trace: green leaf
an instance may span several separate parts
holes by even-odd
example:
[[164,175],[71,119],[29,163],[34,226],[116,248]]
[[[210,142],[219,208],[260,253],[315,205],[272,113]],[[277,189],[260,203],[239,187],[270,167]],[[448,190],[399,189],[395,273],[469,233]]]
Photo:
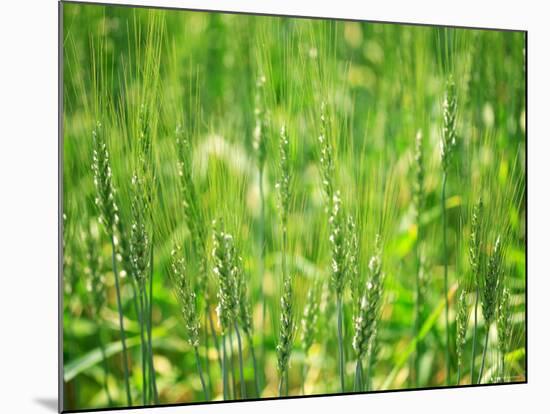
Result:
[[[87,353],[81,357],[65,365],[64,370],[64,381],[68,382],[84,371],[92,367],[101,361],[102,361],[102,356],[99,348],[95,348],[95,349]],[[110,343],[106,346],[105,351],[106,357],[108,358],[122,351],[122,346],[121,342],[117,340],[118,341]],[[139,336],[127,338],[126,343],[128,349],[140,344],[140,340]]]
[[[395,379],[399,371],[407,362],[412,354],[415,350],[416,343],[423,339],[435,324],[445,307],[445,298],[442,298],[436,307],[423,324],[417,336],[410,341],[404,352],[400,353],[398,358],[394,367],[382,385],[381,389],[388,389],[390,385]],[[457,289],[456,285],[449,290],[448,295],[449,301],[455,294]]]
[[[69,382],[78,375],[99,363],[102,362],[102,356],[100,348],[98,347],[80,357],[64,365],[64,381]],[[167,333],[177,322],[175,318],[170,318],[163,325],[153,329],[152,332],[152,339],[153,345],[158,345],[160,338],[164,337]],[[122,351],[122,344],[120,340],[117,340],[106,345],[105,350],[105,355],[107,359]],[[132,348],[140,344],[140,336],[135,336],[126,339],[126,345],[128,349]]]

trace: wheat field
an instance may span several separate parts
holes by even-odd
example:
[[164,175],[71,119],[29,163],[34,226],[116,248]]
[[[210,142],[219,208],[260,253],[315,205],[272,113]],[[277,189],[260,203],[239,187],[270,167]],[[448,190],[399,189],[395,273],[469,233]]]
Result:
[[422,388],[526,381],[526,113],[525,33],[520,32],[90,5],[62,3],[63,101],[63,409],[68,410]]

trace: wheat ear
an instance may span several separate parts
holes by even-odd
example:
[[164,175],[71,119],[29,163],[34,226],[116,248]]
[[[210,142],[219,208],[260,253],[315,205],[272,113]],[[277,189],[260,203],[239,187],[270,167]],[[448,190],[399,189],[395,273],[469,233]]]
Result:
[[128,405],[132,406],[132,400],[129,379],[128,354],[127,350],[120,290],[120,280],[117,265],[115,232],[118,221],[118,209],[115,199],[115,190],[112,180],[112,173],[109,152],[105,138],[102,124],[98,122],[92,133],[93,143],[92,169],[96,191],[96,197],[95,201],[100,214],[100,219],[103,224],[111,242],[111,252],[116,294],[120,334],[123,352],[123,360],[124,378],[127,401]]
[[446,187],[449,167],[454,148],[456,141],[457,98],[456,87],[452,75],[447,79],[445,96],[443,104],[443,129],[440,144],[443,173],[441,200],[443,228],[444,272],[444,287],[445,309],[445,349],[446,375],[447,385],[450,385],[450,355],[449,332],[449,310],[448,287],[448,268],[447,245],[446,195]]

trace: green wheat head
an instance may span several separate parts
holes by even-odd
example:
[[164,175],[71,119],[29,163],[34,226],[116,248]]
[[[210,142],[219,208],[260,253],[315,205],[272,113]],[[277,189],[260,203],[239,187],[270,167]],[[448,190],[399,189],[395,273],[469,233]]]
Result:
[[130,236],[129,256],[131,267],[131,272],[141,290],[144,288],[144,283],[148,277],[149,272],[151,245],[150,233],[147,229],[147,217],[146,213],[147,209],[143,188],[143,184],[136,174],[132,177],[133,195],[131,204],[132,216],[132,222]]
[[237,319],[245,334],[250,338],[252,335],[253,330],[252,313],[251,307],[248,295],[247,282],[243,269],[242,259],[239,255],[237,259],[237,281],[236,279],[238,296],[237,313]]
[[279,339],[277,347],[277,366],[280,373],[284,372],[288,366],[288,364],[292,347],[295,328],[295,324],[293,314],[293,297],[292,280],[289,275],[284,279],[283,294],[281,298],[281,307],[279,331]]
[[440,150],[443,168],[445,173],[448,171],[454,148],[456,144],[457,133],[456,129],[457,125],[457,96],[456,85],[452,76],[447,79],[444,101],[443,104],[443,127],[442,138],[440,144]]
[[233,236],[223,231],[223,225],[219,224],[219,228],[214,220],[213,225],[214,229],[213,234],[213,250],[212,254],[214,263],[213,272],[219,283],[217,311],[221,329],[223,333],[227,333],[231,328],[235,320],[238,302],[237,275],[238,269],[235,265],[236,255]]
[[90,222],[85,233],[85,257],[87,261],[87,265],[84,272],[88,275],[87,285],[87,289],[91,292],[95,315],[98,315],[106,300],[106,292],[105,282],[102,271],[103,260],[100,251],[100,243],[97,225],[95,222]]
[[415,178],[413,192],[413,202],[415,206],[416,210],[416,222],[419,227],[420,224],[420,215],[423,209],[424,203],[424,185],[425,171],[423,151],[423,141],[422,132],[418,131],[416,136],[415,145]]
[[142,168],[142,172],[146,172],[152,164],[152,140],[150,128],[149,112],[146,106],[142,104],[139,111],[138,118],[138,155]]
[[180,180],[180,186],[182,191],[184,212],[186,221],[190,229],[191,235],[196,248],[204,249],[206,242],[205,238],[206,230],[200,207],[198,203],[198,194],[192,176],[192,161],[191,154],[192,150],[188,136],[181,125],[178,125],[176,129],[176,140],[178,159],[178,173]]
[[173,287],[180,305],[182,314],[185,321],[189,342],[191,346],[196,347],[199,345],[199,331],[200,325],[196,307],[196,296],[193,290],[192,284],[188,275],[182,249],[176,245],[171,253],[171,276]]
[[328,124],[329,126],[328,116],[325,103],[322,103],[321,108],[321,115],[320,119],[321,123],[321,132],[318,138],[321,146],[320,153],[320,160],[322,180],[322,184],[327,198],[330,204],[332,202],[334,190],[333,179],[334,170],[333,151],[328,135]]
[[354,217],[352,215],[348,215],[347,222],[347,236],[345,241],[346,243],[346,267],[348,271],[350,282],[354,315],[357,312],[361,304],[361,280],[359,272],[359,260],[358,256],[359,252],[359,244],[356,225]]
[[466,335],[468,324],[468,318],[469,316],[467,298],[467,293],[465,289],[461,289],[461,291],[458,299],[457,310],[456,322],[457,326],[456,347],[457,351],[457,363],[459,367],[462,365],[463,358],[464,348],[466,341]]
[[281,219],[284,231],[286,230],[290,200],[290,182],[291,178],[290,176],[289,153],[289,141],[285,125],[281,127],[279,146],[280,157],[279,164],[280,174],[279,181],[275,184],[278,191],[281,214]]
[[112,236],[114,234],[115,226],[118,222],[118,208],[115,199],[115,189],[112,180],[112,171],[110,163],[110,155],[104,135],[104,130],[101,123],[97,122],[96,126],[92,132],[93,144],[92,168],[96,193],[95,202],[98,208],[100,216],[100,220],[104,225],[108,234]]
[[301,321],[301,331],[300,342],[306,355],[312,344],[317,332],[317,323],[319,315],[319,311],[320,303],[318,282],[316,281],[314,285],[309,288],[307,294],[306,303]]
[[338,297],[341,297],[344,289],[346,272],[345,230],[345,226],[343,216],[340,194],[338,190],[334,195],[332,200],[329,220],[330,230],[330,234],[329,238],[331,245],[331,250],[332,254],[331,261],[331,282]]
[[507,287],[503,287],[500,296],[498,304],[497,315],[498,341],[498,347],[501,354],[505,355],[508,350],[508,345],[510,340],[511,332],[511,321],[510,298],[510,292]]
[[498,295],[498,287],[499,287],[502,274],[503,256],[502,244],[500,236],[498,236],[495,243],[493,250],[490,257],[486,274],[483,280],[482,291],[482,312],[485,320],[489,325],[494,319],[496,310]]
[[359,310],[354,319],[354,323],[355,333],[353,339],[353,347],[359,359],[364,358],[373,347],[372,343],[376,334],[379,312],[383,289],[382,287],[383,281],[382,264],[381,260],[380,243],[377,241],[377,252],[372,257],[369,262],[369,274],[360,306]]
[[483,203],[481,198],[479,198],[478,202],[475,204],[471,221],[471,231],[469,241],[469,260],[473,276],[476,283],[480,280],[480,272],[482,259],[481,242],[481,217],[483,209]]
[[134,176],[139,177],[142,195],[142,208],[145,216],[153,217],[152,210],[155,185],[155,163],[153,157],[153,153],[151,121],[151,114],[147,105],[142,104],[139,109],[137,120],[137,149],[136,153],[137,159],[137,163]]
[[256,160],[259,167],[263,168],[266,159],[267,151],[266,139],[267,137],[267,117],[265,105],[265,86],[266,80],[265,76],[261,75],[257,78],[256,87],[255,108],[254,112],[255,116],[255,126],[253,134],[253,146],[256,156]]

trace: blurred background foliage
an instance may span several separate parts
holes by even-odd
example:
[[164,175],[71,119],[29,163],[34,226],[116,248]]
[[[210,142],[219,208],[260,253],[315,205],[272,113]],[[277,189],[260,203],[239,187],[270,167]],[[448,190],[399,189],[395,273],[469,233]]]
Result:
[[[92,170],[92,130],[97,120],[105,124],[121,218],[129,220],[131,183],[139,108],[145,104],[151,114],[154,160],[157,170],[154,210],[153,344],[160,403],[200,401],[203,397],[184,323],[167,275],[170,252],[175,241],[183,243],[189,262],[194,263],[181,205],[175,141],[175,125],[182,124],[192,141],[194,178],[207,219],[222,217],[237,240],[244,263],[253,310],[256,345],[265,347],[261,396],[277,396],[276,354],[280,293],[280,229],[276,190],[279,128],[286,123],[291,143],[292,197],[288,228],[291,272],[295,277],[295,313],[300,319],[307,290],[317,279],[324,281],[318,333],[307,356],[301,349],[298,334],[290,362],[290,395],[339,393],[334,301],[328,283],[330,256],[327,220],[319,171],[320,102],[327,101],[336,163],[335,179],[347,210],[358,215],[361,273],[365,273],[377,233],[382,233],[385,294],[378,339],[378,358],[372,374],[372,390],[412,388],[410,359],[412,353],[417,230],[413,203],[415,134],[420,130],[424,138],[425,178],[425,205],[420,217],[424,227],[425,271],[422,281],[424,321],[418,381],[420,387],[445,386],[442,252],[440,195],[441,169],[439,146],[444,85],[447,73],[452,72],[457,82],[459,107],[458,140],[447,189],[448,237],[452,333],[455,329],[455,291],[460,280],[469,280],[468,238],[472,205],[480,197],[484,197],[491,236],[510,225],[506,273],[512,293],[513,327],[508,357],[510,381],[525,380],[525,284],[526,278],[525,177],[525,37],[524,33],[346,21],[337,21],[75,4],[63,3],[63,61],[64,361],[65,409],[73,409],[125,405],[118,326],[108,239],[98,223]],[[264,179],[265,203],[265,268],[260,276],[260,201],[258,175],[252,143],[257,79],[266,78],[265,104],[268,112],[267,157]],[[132,307],[130,287],[123,276],[122,296],[132,371],[132,393],[140,395],[139,327]],[[351,388],[354,366],[352,314],[347,308],[345,318],[347,372]],[[90,273],[92,259],[97,261],[105,303],[95,315]],[[214,384],[220,379],[215,349],[200,348],[201,356],[208,362]],[[487,382],[498,359],[495,342],[490,342]],[[267,299],[266,325],[261,327],[260,289]],[[253,389],[252,365],[246,362],[247,388]],[[106,395],[103,378],[105,363],[109,370]],[[213,398],[221,398],[221,387],[213,385]],[[214,292],[217,285],[209,273],[209,288]],[[307,378],[301,378],[303,364],[308,364]],[[468,333],[467,354],[473,340]]]

